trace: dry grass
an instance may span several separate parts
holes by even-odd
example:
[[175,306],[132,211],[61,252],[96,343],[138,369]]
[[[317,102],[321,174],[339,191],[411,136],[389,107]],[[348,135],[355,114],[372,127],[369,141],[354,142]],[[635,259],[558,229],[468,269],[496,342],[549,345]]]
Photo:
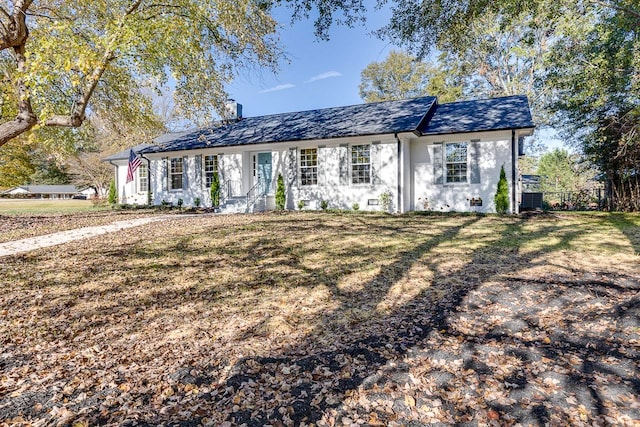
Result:
[[[18,424],[29,421],[120,424],[134,420],[152,423],[186,420],[215,425],[254,419],[259,425],[269,420],[287,424],[344,424],[360,416],[371,425],[373,415],[384,424],[402,423],[398,407],[388,418],[382,404],[370,406],[371,380],[382,390],[382,380],[369,377],[403,363],[415,383],[410,394],[391,388],[386,395],[404,397],[408,420],[452,422],[500,420],[502,424],[532,420],[571,423],[570,415],[538,417],[536,409],[501,386],[468,392],[467,397],[436,395],[427,378],[448,369],[451,382],[467,383],[475,368],[465,363],[465,343],[473,343],[485,366],[509,366],[521,373],[528,363],[504,353],[504,347],[521,347],[532,354],[540,347],[575,339],[579,344],[566,350],[567,356],[583,357],[590,347],[582,341],[605,345],[601,336],[610,336],[616,353],[598,349],[597,364],[610,357],[621,399],[606,398],[606,410],[595,408],[588,387],[606,387],[597,381],[568,396],[584,407],[584,422],[599,424],[607,417],[625,422],[636,414],[638,384],[626,380],[638,376],[639,326],[633,322],[640,277],[640,215],[607,214],[510,218],[471,216],[399,216],[303,213],[202,217],[172,220],[1,260],[0,271],[0,376],[0,419]],[[559,404],[549,395],[547,376],[526,371],[527,382],[542,396],[538,403]],[[475,376],[514,382],[509,373],[475,372]],[[507,344],[485,334],[506,327]],[[569,366],[544,354],[547,369]],[[527,323],[513,333],[509,325],[517,320]],[[617,315],[611,311],[621,304],[629,308]],[[460,355],[442,355],[458,348]],[[442,353],[428,353],[442,346]]]

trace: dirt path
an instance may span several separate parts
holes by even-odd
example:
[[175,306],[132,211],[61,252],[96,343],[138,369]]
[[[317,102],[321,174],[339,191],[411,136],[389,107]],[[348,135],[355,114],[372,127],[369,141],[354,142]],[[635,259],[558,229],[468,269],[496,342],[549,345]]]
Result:
[[62,244],[73,241],[113,232],[154,222],[179,217],[179,215],[162,215],[164,216],[148,217],[117,221],[106,225],[84,227],[65,231],[8,242],[0,243],[0,257],[13,255],[37,249],[49,247]]

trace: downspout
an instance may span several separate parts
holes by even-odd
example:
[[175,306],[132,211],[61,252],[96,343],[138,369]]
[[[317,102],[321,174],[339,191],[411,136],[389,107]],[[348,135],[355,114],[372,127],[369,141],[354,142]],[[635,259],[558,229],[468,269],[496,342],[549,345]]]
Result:
[[[116,201],[119,200],[118,193],[119,186],[118,177],[118,165],[114,164],[112,160],[109,160],[109,162],[115,169],[115,179],[116,197]],[[108,197],[108,193],[107,191],[107,195]]]
[[401,181],[401,142],[399,138],[397,133],[395,133],[394,136],[397,142],[397,202],[398,212],[403,212],[403,206],[401,209],[401,200],[402,202],[401,195],[402,188]]
[[145,160],[147,163],[147,205],[151,207],[151,176],[150,159],[146,158],[142,153],[138,153],[138,156]]
[[512,154],[511,158],[512,162],[512,198],[511,202],[512,206],[512,212],[513,214],[517,213],[517,191],[516,187],[517,181],[516,183],[517,178],[516,167],[516,140],[515,136],[516,134],[515,129],[512,129],[512,140],[511,142]]

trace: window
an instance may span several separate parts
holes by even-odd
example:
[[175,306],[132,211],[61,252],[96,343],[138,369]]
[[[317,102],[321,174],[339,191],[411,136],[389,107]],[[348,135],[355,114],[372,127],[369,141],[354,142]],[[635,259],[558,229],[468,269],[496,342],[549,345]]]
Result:
[[141,163],[138,168],[137,173],[138,171],[138,192],[147,192],[148,190],[148,169],[146,164],[142,163]]
[[300,165],[301,181],[301,185],[305,186],[310,185],[317,185],[318,171],[318,167],[317,148],[312,148],[308,149],[300,149]]
[[218,155],[208,155],[204,157],[205,184],[208,189],[211,185],[214,173],[218,172]]
[[170,158],[170,190],[175,190],[183,188],[183,158]]
[[352,184],[366,184],[370,183],[370,172],[371,166],[370,145],[355,145],[351,147],[351,168]]
[[446,183],[467,183],[467,142],[462,143],[447,143],[445,149],[446,177]]

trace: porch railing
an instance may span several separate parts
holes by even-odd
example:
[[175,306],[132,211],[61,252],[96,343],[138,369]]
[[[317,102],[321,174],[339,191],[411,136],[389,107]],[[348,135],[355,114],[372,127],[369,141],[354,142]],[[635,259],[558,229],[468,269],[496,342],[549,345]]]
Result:
[[246,194],[247,207],[247,211],[251,210],[250,209],[263,194],[262,187],[262,183],[259,177],[257,181]]
[[230,181],[226,181],[222,188],[224,188],[220,195],[221,203],[228,199],[232,197],[239,197],[243,195],[242,190],[242,181],[228,180]]

